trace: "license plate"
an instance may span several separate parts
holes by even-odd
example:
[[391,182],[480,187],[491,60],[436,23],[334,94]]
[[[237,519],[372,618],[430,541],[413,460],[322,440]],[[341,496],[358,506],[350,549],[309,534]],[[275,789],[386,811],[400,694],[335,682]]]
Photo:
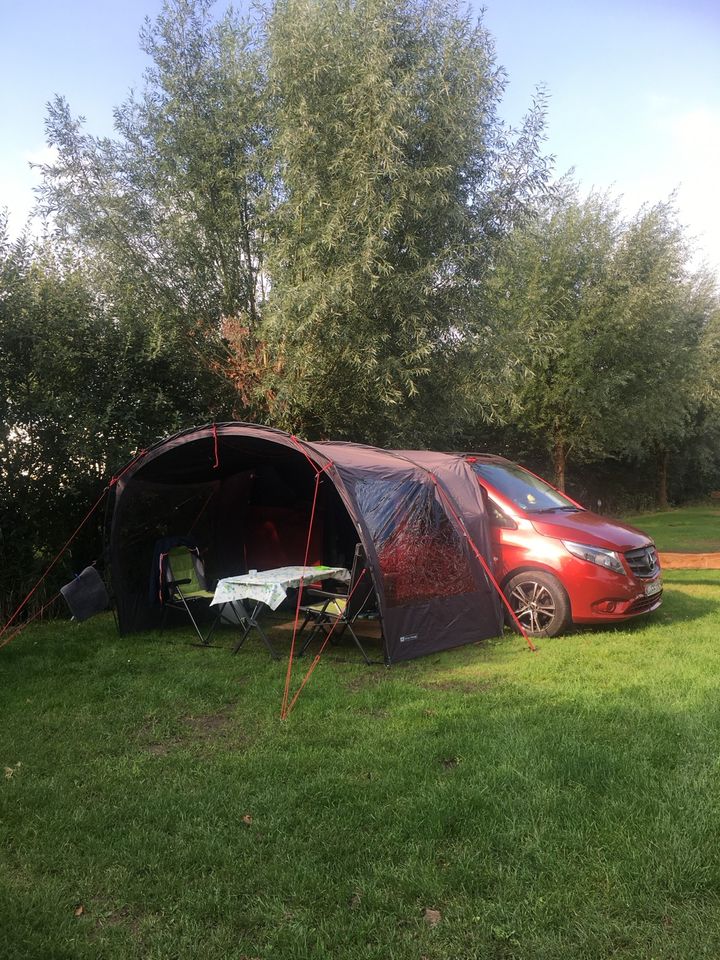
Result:
[[661,592],[663,586],[661,578],[649,583],[645,587],[645,596],[649,597]]

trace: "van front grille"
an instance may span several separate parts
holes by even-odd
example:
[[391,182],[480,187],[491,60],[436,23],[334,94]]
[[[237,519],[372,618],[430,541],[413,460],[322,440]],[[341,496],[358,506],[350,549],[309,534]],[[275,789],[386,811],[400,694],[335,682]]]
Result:
[[635,601],[625,612],[629,614],[633,614],[645,612],[649,612],[657,608],[661,604],[662,598],[662,590],[660,592],[649,597],[643,597]]
[[650,578],[655,576],[659,571],[659,566],[657,552],[655,548],[652,544],[647,544],[646,546],[626,552],[624,556],[633,574],[638,577],[643,578]]

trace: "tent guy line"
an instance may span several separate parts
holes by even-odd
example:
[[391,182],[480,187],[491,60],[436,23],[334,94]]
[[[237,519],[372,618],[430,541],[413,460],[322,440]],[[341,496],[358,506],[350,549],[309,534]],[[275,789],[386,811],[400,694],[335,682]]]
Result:
[[0,649],[8,644],[13,639],[31,622],[35,619],[59,597],[59,592],[51,600],[46,602],[38,612],[25,622],[3,641],[5,634],[73,542],[108,494],[124,474],[140,460],[148,451],[143,449],[118,474],[113,476],[96,501],[75,530],[26,596],[21,602],[0,630]]

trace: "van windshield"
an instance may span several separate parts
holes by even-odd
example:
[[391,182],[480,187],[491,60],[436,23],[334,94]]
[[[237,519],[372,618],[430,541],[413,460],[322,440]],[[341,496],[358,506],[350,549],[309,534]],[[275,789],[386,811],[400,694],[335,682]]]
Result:
[[577,511],[578,507],[544,481],[526,471],[518,465],[477,461],[471,464],[476,474],[494,487],[525,512],[532,513],[563,511]]

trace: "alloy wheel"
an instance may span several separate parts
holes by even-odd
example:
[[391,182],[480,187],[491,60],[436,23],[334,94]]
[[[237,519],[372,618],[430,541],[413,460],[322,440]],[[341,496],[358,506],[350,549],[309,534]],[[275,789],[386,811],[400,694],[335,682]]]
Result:
[[535,580],[526,580],[516,585],[510,595],[510,602],[520,623],[530,634],[539,634],[549,627],[556,615],[556,606],[554,597],[545,585]]

